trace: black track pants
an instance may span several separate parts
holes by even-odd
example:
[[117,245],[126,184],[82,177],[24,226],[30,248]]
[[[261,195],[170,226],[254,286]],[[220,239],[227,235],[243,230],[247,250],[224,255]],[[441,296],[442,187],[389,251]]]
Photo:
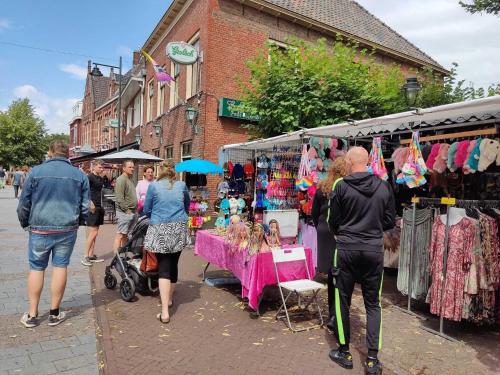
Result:
[[339,272],[336,278],[334,307],[335,313],[335,333],[340,344],[347,345],[350,343],[350,321],[349,312],[353,290],[356,282],[361,284],[362,291],[367,319],[366,338],[367,348],[373,350],[380,350],[382,343],[382,320],[380,298],[382,288],[383,276],[383,252],[356,251],[350,250],[337,250],[334,256],[334,269],[337,268]]

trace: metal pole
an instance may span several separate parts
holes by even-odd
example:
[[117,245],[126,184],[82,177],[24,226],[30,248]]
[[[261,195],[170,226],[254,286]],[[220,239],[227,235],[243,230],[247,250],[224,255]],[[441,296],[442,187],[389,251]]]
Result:
[[412,222],[411,243],[409,257],[409,261],[408,284],[408,298],[407,307],[408,311],[411,311],[412,286],[413,276],[413,257],[415,249],[416,235],[416,202],[412,202]]
[[117,145],[117,151],[120,151],[121,135],[121,107],[122,87],[122,58],[120,55],[119,60],[119,87],[118,108],[118,124]]

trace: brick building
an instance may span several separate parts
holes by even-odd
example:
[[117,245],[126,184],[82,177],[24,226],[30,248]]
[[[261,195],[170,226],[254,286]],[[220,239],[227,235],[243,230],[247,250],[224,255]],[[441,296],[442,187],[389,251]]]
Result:
[[[292,37],[313,41],[323,37],[333,42],[337,34],[357,40],[361,46],[375,49],[377,62],[400,64],[403,71],[428,65],[444,75],[448,72],[435,61],[354,1],[344,0],[291,1],[287,0],[174,0],[141,48],[148,52],[176,80],[168,85],[157,81],[151,64],[135,52],[134,67],[126,74],[122,99],[124,132],[121,144],[130,144],[138,140],[143,151],[177,162],[191,158],[200,158],[217,161],[219,148],[225,144],[247,141],[246,131],[240,127],[242,121],[237,114],[225,113],[219,116],[221,101],[237,98],[241,95],[237,79],[247,79],[249,73],[244,64],[270,41],[280,45]],[[86,86],[82,118],[82,141],[99,150],[112,145],[112,139],[104,137],[102,132],[109,118],[116,118],[116,76],[108,77],[88,77]],[[166,56],[166,45],[174,41],[188,42],[198,50],[200,59],[193,65],[178,65]],[[188,107],[197,111],[197,115],[192,125],[185,119]],[[209,187],[214,188],[215,178],[209,178]]]
[[80,145],[81,145],[81,123],[82,113],[83,101],[79,101],[73,106],[72,110],[73,116],[69,123],[70,133],[70,157],[74,157],[80,149],[74,149]]

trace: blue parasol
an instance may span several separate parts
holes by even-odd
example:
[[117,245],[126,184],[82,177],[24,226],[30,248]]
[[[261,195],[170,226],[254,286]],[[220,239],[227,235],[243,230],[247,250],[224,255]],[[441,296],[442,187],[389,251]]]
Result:
[[223,174],[223,169],[219,166],[207,160],[197,159],[194,159],[182,162],[175,165],[175,172],[185,172],[207,174]]

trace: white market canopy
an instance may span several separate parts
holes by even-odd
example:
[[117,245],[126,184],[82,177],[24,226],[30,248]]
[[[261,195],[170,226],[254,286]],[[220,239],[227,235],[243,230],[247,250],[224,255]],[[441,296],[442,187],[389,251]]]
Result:
[[270,138],[257,140],[244,143],[225,145],[222,150],[235,149],[262,150],[271,148],[275,145],[300,142],[303,137],[320,136],[342,138],[363,137],[377,134],[382,135],[402,131],[409,131],[413,128],[423,129],[445,123],[449,120],[449,124],[465,122],[469,125],[482,120],[484,116],[492,116],[500,119],[500,95],[491,97],[432,107],[418,110],[418,112],[410,111],[393,114],[380,117],[308,129],[301,130]]
[[143,152],[138,150],[132,149],[121,151],[106,155],[95,158],[109,162],[122,162],[125,160],[141,161],[152,162],[158,162],[164,160],[160,158]]

